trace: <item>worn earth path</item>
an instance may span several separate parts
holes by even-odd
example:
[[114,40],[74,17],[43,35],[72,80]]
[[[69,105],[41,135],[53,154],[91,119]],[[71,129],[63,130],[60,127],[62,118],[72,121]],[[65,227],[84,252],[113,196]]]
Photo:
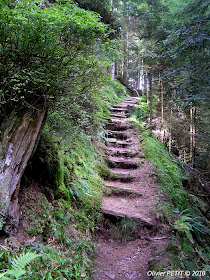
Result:
[[101,211],[104,216],[104,221],[103,226],[98,235],[96,263],[96,272],[97,276],[93,279],[102,280],[124,280],[128,279],[137,280],[143,280],[150,279],[147,274],[148,270],[148,262],[153,257],[154,251],[161,249],[167,244],[167,235],[158,222],[154,207],[156,203],[155,197],[158,193],[157,185],[153,176],[152,166],[145,158],[141,146],[141,136],[131,125],[128,118],[130,110],[138,102],[138,98],[130,97],[132,98],[125,98],[123,102],[113,106],[108,128],[109,138],[106,139],[106,153],[111,174],[110,179],[104,182],[108,190],[104,193],[102,202]]

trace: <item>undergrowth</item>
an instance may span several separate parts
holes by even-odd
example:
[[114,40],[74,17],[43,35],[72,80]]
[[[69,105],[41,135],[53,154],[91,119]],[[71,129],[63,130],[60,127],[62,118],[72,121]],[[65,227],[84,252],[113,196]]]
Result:
[[[154,137],[152,131],[147,131],[145,127],[148,111],[148,107],[143,96],[139,106],[137,106],[133,112],[131,119],[141,133],[142,137],[141,141],[143,149],[147,158],[153,163],[154,169],[153,173],[156,177],[160,191],[157,200],[157,209],[163,222],[169,227],[171,235],[169,244],[165,250],[165,252],[170,260],[166,268],[166,262],[161,263],[162,267],[157,269],[157,262],[150,264],[151,269],[158,270],[190,270],[188,271],[199,270],[208,271],[209,267],[208,263],[209,257],[209,231],[208,222],[204,213],[206,203],[195,193],[188,189],[184,188],[182,182],[184,178],[184,164],[167,151],[166,147]],[[208,279],[205,273],[205,278],[193,277],[191,279]],[[154,279],[164,279],[163,278],[154,277]]]
[[[69,108],[61,101],[53,112],[50,112],[37,149],[26,169],[21,184],[20,201],[21,221],[21,227],[32,241],[19,243],[18,237],[6,238],[6,245],[0,244],[0,278],[7,279],[25,279],[30,280],[49,279],[90,279],[94,274],[93,267],[94,245],[93,241],[95,232],[98,228],[97,222],[104,184],[103,179],[109,175],[108,170],[102,155],[93,144],[102,140],[105,131],[104,126],[110,113],[107,108],[113,103],[121,101],[127,93],[120,83],[110,81],[100,89],[101,95],[94,99],[94,112],[89,111],[91,118],[83,111],[72,104]],[[22,266],[14,267],[15,260],[23,260]],[[30,254],[34,259],[27,258]],[[77,115],[77,121],[73,120]],[[8,246],[13,243],[13,247]]]

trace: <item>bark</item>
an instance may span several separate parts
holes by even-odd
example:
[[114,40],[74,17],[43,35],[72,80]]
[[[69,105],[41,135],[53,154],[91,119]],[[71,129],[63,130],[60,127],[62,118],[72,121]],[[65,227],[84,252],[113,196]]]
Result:
[[150,103],[150,99],[149,101],[150,95],[150,75],[151,74],[147,73],[147,103],[149,106]]
[[138,72],[137,76],[138,78],[137,85],[137,89],[141,91],[143,94],[144,90],[145,84],[144,78],[145,80],[144,75],[144,63],[142,58],[141,67],[140,65],[140,61],[138,67]]
[[143,95],[147,94],[147,72],[145,72],[144,75],[144,88]]
[[149,122],[150,126],[152,126],[153,112],[153,104],[152,89],[152,76],[149,72],[148,75],[148,80],[149,84],[148,93],[148,99],[150,110],[149,118]]
[[111,80],[114,81],[115,77],[115,62],[112,62],[111,65],[111,70],[110,68],[111,76]]
[[[160,81],[160,95],[161,111],[161,142],[164,143],[165,134],[164,123],[164,106],[163,91],[164,93],[163,83],[164,82]],[[170,121],[171,123],[171,120]],[[171,132],[170,133],[171,135]]]
[[169,131],[169,153],[171,153],[172,149],[172,115],[173,113],[172,108],[171,106],[170,112],[170,116]]
[[18,115],[15,111],[11,114],[9,119],[2,124],[3,127],[0,140],[0,223],[4,225],[3,230],[9,234],[16,230],[19,222],[19,215],[18,196],[21,177],[30,157],[37,146],[45,119],[46,113],[46,109],[43,108],[38,111],[28,111]]
[[163,83],[161,80],[161,93],[160,91],[161,97],[161,120],[163,126],[164,118],[164,101],[163,94],[164,92]]
[[190,163],[191,161],[192,165],[194,165],[195,149],[196,144],[195,137],[195,120],[196,108],[194,104],[192,102],[190,105]]

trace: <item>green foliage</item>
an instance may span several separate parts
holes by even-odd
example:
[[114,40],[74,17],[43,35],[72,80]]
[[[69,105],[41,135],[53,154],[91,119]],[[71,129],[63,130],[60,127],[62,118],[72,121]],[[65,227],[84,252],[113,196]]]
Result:
[[[187,196],[182,186],[182,174],[180,166],[181,163],[171,155],[167,151],[163,144],[153,137],[151,132],[147,132],[143,126],[142,117],[144,120],[149,109],[147,103],[141,102],[137,109],[133,111],[132,119],[134,123],[138,128],[142,132],[143,142],[142,146],[148,159],[153,163],[157,171],[159,184],[160,188],[167,194],[170,200],[174,206],[181,210],[185,210],[188,206],[187,200]],[[169,213],[172,211],[166,211]]]
[[134,239],[133,238],[132,234],[133,235],[137,227],[137,225],[135,221],[133,219],[127,217],[127,216],[123,218],[122,218],[119,223],[118,226],[120,230],[121,235],[121,239],[123,243],[124,242]]
[[144,101],[143,103],[144,97],[141,97],[139,102],[141,103],[137,105],[132,112],[131,116],[132,118],[136,118],[138,121],[139,122],[143,125],[147,119],[147,117],[149,113],[149,105],[144,103]]
[[196,217],[192,218],[189,214],[186,213],[186,211],[182,211],[174,223],[173,227],[180,232],[184,232],[191,242],[193,242],[193,237],[191,233],[192,232],[196,234],[198,235],[196,236],[204,235],[208,235],[210,231],[209,230],[203,223],[204,223],[204,219],[201,217]]
[[26,273],[26,265],[27,267],[30,263],[32,261],[36,258],[42,256],[30,251],[27,252],[26,253],[24,252],[19,255],[20,256],[15,256],[10,265],[10,269],[8,269],[4,272],[0,274],[0,280],[1,278],[4,279],[23,279],[23,275],[27,274]]
[[97,162],[96,164],[96,168],[98,173],[103,179],[107,180],[109,179],[111,174],[110,175],[110,171],[108,167],[105,163],[101,162]]
[[172,157],[167,151],[162,143],[161,143],[153,137],[149,136],[147,132],[143,133],[144,142],[143,147],[145,151],[147,156],[151,161],[157,169],[159,180],[160,186],[164,191],[170,198],[175,207],[182,209],[180,210],[185,210],[188,206],[185,192],[182,186],[182,177],[181,170],[179,166],[179,162]]
[[[203,260],[205,264],[209,257],[207,253],[209,249],[207,244],[209,239],[209,232],[208,223],[205,216],[201,217],[203,213],[205,213],[206,205],[203,200],[192,194],[188,190],[183,188],[182,183],[182,179],[183,165],[180,161],[169,154],[164,145],[152,136],[142,125],[141,114],[136,111],[135,110],[132,119],[136,127],[141,131],[143,139],[142,146],[148,159],[153,163],[159,186],[164,193],[164,204],[163,201],[163,195],[159,194],[157,197],[157,209],[163,217],[162,218],[164,222],[169,224],[173,233],[176,232],[176,236],[171,235],[172,242],[168,247],[166,252],[171,261],[171,262],[167,268],[172,270],[178,267],[183,269],[183,266],[189,270],[195,269],[195,264],[194,260],[198,258],[199,266],[203,267]],[[136,117],[140,115],[140,120]],[[168,248],[173,245],[173,249]],[[205,244],[203,243],[203,239],[205,239]],[[202,262],[199,262],[201,256]],[[140,106],[144,106],[143,102]],[[152,268],[156,270],[156,266]]]
[[90,221],[89,220],[84,209],[82,209],[75,212],[75,218],[77,222],[78,226],[78,228],[84,232],[85,232],[87,228],[89,228]]
[[[46,127],[33,164],[40,166],[42,170],[38,171],[40,182],[46,186],[44,191],[53,192],[56,199],[58,199],[54,214],[57,221],[61,221],[64,223],[68,223],[68,221],[75,221],[78,227],[85,232],[86,230],[90,229],[92,233],[95,231],[95,220],[97,216],[97,211],[100,206],[103,186],[103,181],[96,167],[99,159],[101,156],[91,142],[90,137],[81,132],[78,134],[73,143],[71,136],[63,139],[60,137],[58,131],[53,131],[51,134],[51,138],[49,138],[49,127]],[[52,191],[49,191],[49,187],[51,187]],[[43,174],[42,169],[46,171]],[[43,181],[42,176],[45,180]]]
[[[124,87],[118,82],[111,82],[106,76],[99,73],[99,69],[96,67],[97,73],[92,73],[92,76],[88,75],[81,80],[79,78],[74,81],[74,88],[70,91],[57,102],[54,109],[50,111],[47,122],[51,130],[55,131],[58,133],[62,133],[63,136],[68,138],[68,146],[70,141],[73,143],[78,138],[78,134],[85,132],[86,135],[90,135],[94,134],[106,124],[106,119],[110,113],[107,107],[111,106],[111,104],[121,101],[126,93]],[[96,83],[100,85],[100,87],[95,85]],[[92,66],[87,66],[88,69]],[[101,75],[99,79],[98,75]]]
[[86,194],[90,194],[90,191],[86,183],[82,180],[77,180],[79,181],[70,182],[68,186],[68,189],[72,200],[75,201],[81,201],[83,196]]
[[[79,5],[81,7],[87,10],[91,10],[96,12],[100,14],[101,20],[105,23],[111,25],[111,27],[115,29],[116,31],[119,27],[119,23],[118,22],[115,14],[111,12],[112,7],[110,2],[105,0],[83,0],[77,0],[77,2]],[[113,35],[112,36],[113,38]]]
[[179,219],[175,221],[174,226],[173,224],[174,229],[178,230],[180,232],[184,232],[190,241],[193,242],[193,238],[191,233],[192,227],[190,223],[191,219],[190,217],[184,215],[179,218]]
[[26,266],[27,265],[33,260],[37,257],[38,257],[40,256],[32,252],[25,252],[27,253],[23,253],[19,256],[16,256],[13,260],[11,264],[13,266],[11,267],[18,270],[20,269],[24,269]]
[[[62,235],[61,243],[57,243],[56,247],[49,246],[45,246],[41,243],[37,243],[32,246],[28,245],[31,250],[20,254],[19,256],[15,255],[10,251],[5,251],[0,254],[0,259],[1,269],[7,265],[7,269],[0,274],[0,278],[5,279],[23,279],[27,280],[52,279],[59,279],[78,280],[85,277],[85,279],[91,279],[92,272],[92,268],[91,268],[94,249],[93,243],[89,240],[84,238],[78,231],[73,232],[77,235],[77,239],[71,239],[69,234],[73,234],[68,228],[62,227],[59,231]],[[4,260],[2,259],[2,255],[4,255]]]
[[[78,79],[84,94],[89,87],[87,81],[89,82],[91,77],[99,77],[101,72],[100,70],[104,65],[106,58],[105,52],[112,53],[104,45],[104,54],[100,67],[100,62],[96,57],[99,50],[103,43],[98,43],[99,38],[105,40],[109,33],[113,31],[101,22],[98,14],[84,10],[69,2],[64,3],[58,2],[43,8],[32,1],[29,3],[26,1],[19,1],[14,5],[8,5],[3,1],[0,12],[0,55],[1,59],[0,66],[0,81],[1,89],[0,106],[7,108],[14,105],[21,107],[38,107],[40,104],[44,106],[55,103],[56,98],[66,91],[71,97],[71,90],[74,90],[74,84]],[[91,104],[91,100],[87,98],[87,101]],[[93,87],[93,80],[90,87]]]
[[24,227],[27,233],[31,235],[43,235],[43,238],[46,240],[51,232],[52,228],[52,213],[53,209],[52,205],[48,201],[46,197],[40,192],[36,193],[32,190],[32,191],[28,193],[27,197],[24,200],[24,204],[22,208],[23,214],[24,223]]
[[108,104],[108,107],[115,103],[117,103],[121,101],[125,96],[126,98],[127,93],[125,88],[123,85],[116,81],[110,81],[110,82],[104,85],[101,89],[101,95],[102,93],[106,101],[106,107]]
[[[86,279],[90,279],[91,271],[91,260],[94,250],[92,242],[86,239],[82,235],[78,240],[79,232],[74,231],[74,234],[77,234],[77,241],[75,238],[71,239],[69,234],[71,231],[63,227],[58,231],[62,234],[58,238],[59,242],[64,245],[61,246],[59,251],[52,247],[48,246],[41,246],[37,245],[34,249],[43,255],[40,261],[35,263],[32,267],[32,272],[31,276],[33,280],[38,279],[41,275],[42,279],[63,279],[64,276],[67,279],[81,279],[81,275],[85,275]],[[66,245],[69,248],[66,251]]]

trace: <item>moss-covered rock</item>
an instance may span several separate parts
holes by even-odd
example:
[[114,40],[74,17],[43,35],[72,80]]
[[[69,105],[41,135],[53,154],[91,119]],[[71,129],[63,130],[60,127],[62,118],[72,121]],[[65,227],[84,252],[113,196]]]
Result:
[[52,227],[52,222],[53,208],[52,204],[48,201],[44,194],[42,193],[38,187],[32,186],[30,188],[25,190],[24,194],[21,199],[21,211],[22,213],[21,222],[27,233],[31,235],[42,235],[44,240],[45,240],[49,237]]

